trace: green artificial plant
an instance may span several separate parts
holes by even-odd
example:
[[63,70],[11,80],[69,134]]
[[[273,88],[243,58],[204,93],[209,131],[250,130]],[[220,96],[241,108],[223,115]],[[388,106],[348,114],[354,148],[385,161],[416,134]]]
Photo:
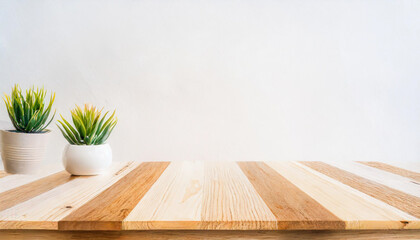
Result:
[[68,142],[73,145],[99,145],[105,143],[115,126],[117,122],[117,118],[114,118],[115,110],[107,119],[106,117],[109,112],[107,112],[102,116],[102,110],[98,110],[97,108],[87,104],[85,104],[84,110],[78,106],[74,109],[71,112],[72,121],[73,125],[62,116],[61,117],[61,121],[59,120],[60,125],[57,124],[63,135]]
[[12,93],[9,97],[6,93],[3,99],[4,99],[8,114],[11,121],[17,132],[32,133],[37,133],[44,132],[45,128],[49,125],[55,116],[55,111],[49,122],[48,120],[55,97],[55,93],[52,93],[48,103],[46,101],[46,97],[47,91],[43,88],[33,87],[27,90],[25,94],[23,94],[21,89],[17,83],[12,89]]

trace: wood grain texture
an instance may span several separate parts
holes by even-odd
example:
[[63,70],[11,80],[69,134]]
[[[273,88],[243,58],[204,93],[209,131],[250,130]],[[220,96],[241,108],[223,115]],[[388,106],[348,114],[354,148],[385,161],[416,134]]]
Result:
[[11,207],[19,203],[23,202],[39,195],[50,190],[71,180],[75,178],[65,171],[59,172],[32,182],[26,184],[16,188],[0,193],[0,211]]
[[420,219],[420,198],[408,194],[376,182],[359,176],[341,169],[337,168],[326,163],[320,162],[301,162],[305,165],[340,182],[368,195],[408,213]]
[[415,172],[420,173],[420,161],[415,161],[417,162],[411,161],[401,161],[397,162],[393,161],[388,161],[390,162],[383,162],[389,165],[395,166],[400,168]]
[[405,177],[412,179],[420,183],[420,173],[404,169],[390,165],[385,163],[375,162],[357,162],[363,164],[364,164],[368,166],[373,167],[386,171]]
[[130,162],[128,163],[114,163],[107,174],[96,176],[82,177],[78,177],[71,181],[61,185],[51,190],[41,194],[31,199],[16,205],[0,212],[0,229],[58,229],[58,221],[65,217],[76,209],[88,202],[104,190],[112,185],[140,164]]
[[113,185],[93,199],[69,215],[59,222],[59,229],[64,230],[122,230],[122,221],[125,219],[164,171],[169,164],[168,162],[149,162],[141,164]]
[[37,174],[32,175],[12,174],[8,174],[0,179],[0,193],[4,192],[9,190],[29,183],[45,177],[63,170],[62,169],[55,168],[49,168],[45,169],[39,173]]
[[276,218],[270,210],[270,209],[235,162],[206,162],[205,174],[203,192],[203,201],[201,215],[201,228],[206,229],[229,229],[233,230],[260,229],[277,229]]
[[123,223],[125,229],[276,229],[276,219],[240,169],[234,162],[225,163],[215,162],[173,162]]
[[361,163],[333,163],[337,166],[316,162],[214,162],[187,161],[183,162],[146,162],[142,163],[124,162],[114,162],[107,174],[97,176],[71,177],[65,173],[46,168],[41,175],[8,175],[0,179],[0,229],[22,229],[81,230],[157,230],[161,229],[180,230],[184,229],[195,230],[254,230],[289,229],[316,230],[329,229],[333,230],[348,229],[420,229],[420,203],[417,191],[417,181],[405,175],[398,174]]
[[186,161],[182,162],[172,162],[162,175],[151,188],[127,217],[123,223],[123,228],[129,230],[138,229],[136,230],[153,229],[198,229],[200,224],[204,177],[204,163],[200,161]]
[[[347,187],[339,182],[318,173],[304,166],[290,162],[270,162],[269,165],[298,187],[341,219],[345,221],[347,229],[382,229],[411,228],[420,227],[417,218],[382,203],[366,195]],[[403,220],[408,222],[402,223]]]
[[260,162],[239,162],[238,164],[275,216],[278,222],[278,229],[345,229],[345,223],[340,219],[293,184],[274,170],[264,163]]
[[366,165],[354,162],[328,162],[328,164],[338,168],[354,174],[364,178],[381,184],[400,191],[413,196],[420,197],[420,183],[415,182],[411,179],[375,168],[367,166]]
[[24,231],[8,230],[6,231],[0,231],[0,239],[11,240],[54,240],[58,239],[65,240],[82,240],[86,239],[93,240],[112,240],[116,239],[121,240],[139,240],[137,239],[164,240],[168,239],[175,240],[198,240],[205,239],[210,240],[214,239],[235,240],[249,239],[274,240],[300,240],[304,239],[319,240],[385,240],[397,240],[420,239],[420,230],[391,230],[385,231],[381,230],[377,231],[370,230],[356,231],[358,230],[346,231],[310,231],[306,230],[300,231],[212,231],[145,231],[55,231]]

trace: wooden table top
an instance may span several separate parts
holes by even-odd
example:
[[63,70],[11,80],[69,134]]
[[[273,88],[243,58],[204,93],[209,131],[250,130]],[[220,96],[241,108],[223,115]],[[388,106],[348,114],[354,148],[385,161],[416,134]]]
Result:
[[67,172],[46,170],[37,175],[10,175],[0,172],[0,229],[110,230],[189,229],[269,230],[282,229],[331,229],[335,230],[350,229],[420,229],[420,165],[414,165],[409,169],[376,162],[344,162],[336,163],[314,162],[186,162],[115,162],[106,175],[83,177],[70,176]]

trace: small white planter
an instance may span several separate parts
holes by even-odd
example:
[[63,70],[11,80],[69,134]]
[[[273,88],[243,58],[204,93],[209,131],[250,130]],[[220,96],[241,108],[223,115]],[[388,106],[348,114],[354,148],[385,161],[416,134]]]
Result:
[[1,155],[6,172],[16,174],[34,174],[41,170],[42,161],[45,157],[46,152],[50,135],[49,129],[42,133],[25,133],[8,130],[1,130]]
[[104,173],[107,171],[112,162],[112,152],[111,148],[109,144],[95,145],[72,145],[68,144],[65,148],[63,155],[63,163],[65,168],[68,173],[75,175],[96,175]]

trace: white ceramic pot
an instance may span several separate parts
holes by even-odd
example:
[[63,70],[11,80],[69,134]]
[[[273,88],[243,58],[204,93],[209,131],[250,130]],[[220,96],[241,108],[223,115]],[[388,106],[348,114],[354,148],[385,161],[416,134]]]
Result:
[[51,131],[47,130],[42,133],[24,133],[11,130],[1,130],[1,155],[6,172],[17,174],[35,174],[41,170],[42,161],[45,157]]
[[72,145],[68,144],[65,148],[63,155],[63,163],[65,168],[68,173],[75,175],[96,175],[104,173],[107,171],[112,162],[112,152],[111,148],[109,144],[95,145]]

